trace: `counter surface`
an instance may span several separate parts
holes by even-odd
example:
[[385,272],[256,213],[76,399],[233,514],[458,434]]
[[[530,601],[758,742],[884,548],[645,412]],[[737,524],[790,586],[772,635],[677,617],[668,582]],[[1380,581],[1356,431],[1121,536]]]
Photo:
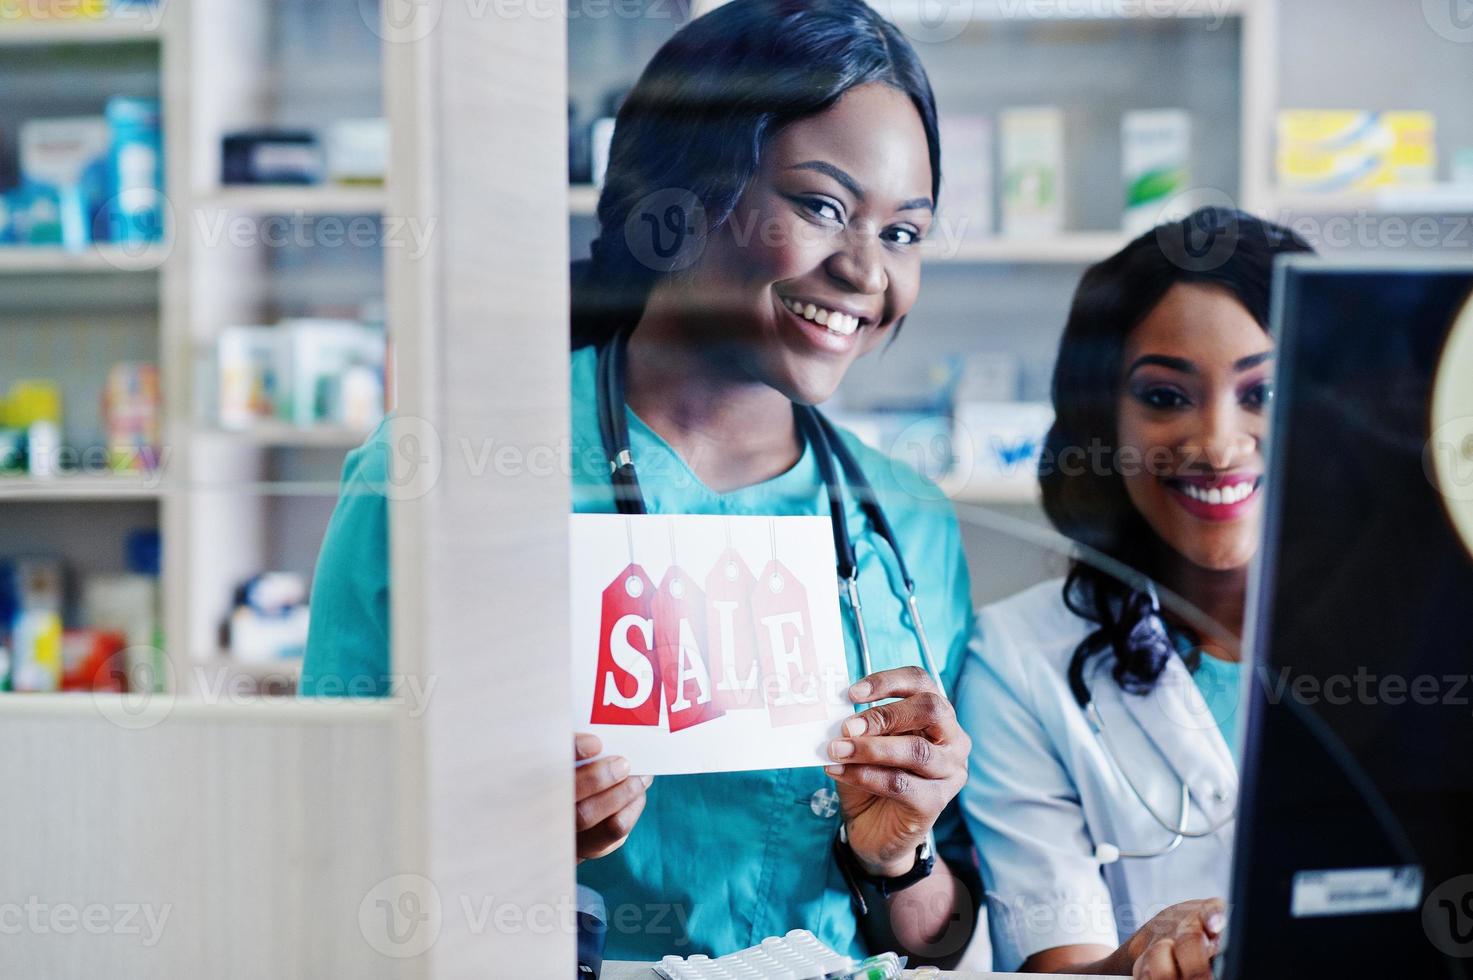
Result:
[[[608,961],[603,965],[602,980],[658,980],[658,976],[648,964],[623,961]],[[921,977],[934,977],[938,980],[1005,980],[1005,978],[1018,978],[1030,975],[1007,973],[951,972],[943,971],[935,974],[920,974]],[[1073,977],[1058,975],[1055,980],[1086,980],[1082,977]],[[904,976],[909,980],[918,976],[914,971],[907,971]]]

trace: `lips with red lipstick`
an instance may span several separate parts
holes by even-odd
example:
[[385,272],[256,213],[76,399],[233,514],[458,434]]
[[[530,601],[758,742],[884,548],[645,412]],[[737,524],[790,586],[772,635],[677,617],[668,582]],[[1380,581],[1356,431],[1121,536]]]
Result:
[[1205,520],[1214,521],[1230,521],[1242,517],[1257,505],[1263,482],[1262,474],[1240,473],[1208,476],[1184,475],[1163,478],[1172,498],[1191,514]]

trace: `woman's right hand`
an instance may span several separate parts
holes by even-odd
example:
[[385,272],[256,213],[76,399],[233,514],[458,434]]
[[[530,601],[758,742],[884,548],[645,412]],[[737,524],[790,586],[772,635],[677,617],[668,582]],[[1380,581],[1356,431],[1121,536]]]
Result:
[[634,827],[646,803],[646,791],[653,779],[649,776],[630,776],[628,759],[614,755],[594,762],[578,765],[581,761],[598,755],[602,750],[602,741],[592,734],[578,733],[575,737],[575,809],[576,849],[578,861],[605,856],[621,846]]
[[1221,934],[1226,926],[1225,906],[1220,898],[1184,902],[1165,909],[1138,930],[1117,952],[1119,959],[1117,971],[1122,974],[1129,971],[1134,980],[1212,980],[1211,961],[1219,952]]

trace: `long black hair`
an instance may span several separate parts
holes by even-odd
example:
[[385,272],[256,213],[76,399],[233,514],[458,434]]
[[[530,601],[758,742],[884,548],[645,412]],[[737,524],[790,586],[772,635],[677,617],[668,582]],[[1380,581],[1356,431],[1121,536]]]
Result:
[[909,95],[920,116],[928,144],[933,201],[938,198],[941,175],[939,137],[934,95],[918,57],[898,29],[862,0],[734,0],[688,23],[660,48],[624,101],[617,116],[605,181],[597,209],[600,230],[589,260],[573,269],[573,347],[599,343],[624,324],[637,320],[652,286],[667,270],[631,248],[630,233],[644,219],[661,228],[682,224],[698,204],[709,234],[725,224],[756,171],[766,142],[785,125],[831,108],[850,88],[869,83],[885,83]]
[[[1312,251],[1309,245],[1291,231],[1234,209],[1206,208],[1137,237],[1118,253],[1087,269],[1076,291],[1053,372],[1052,397],[1056,418],[1046,440],[1039,471],[1044,510],[1059,532],[1152,578],[1159,578],[1162,543],[1130,500],[1114,458],[1123,352],[1128,334],[1153,310],[1171,287],[1179,283],[1210,284],[1229,291],[1266,331],[1269,327],[1271,267],[1276,255]],[[1113,678],[1127,691],[1144,694],[1152,689],[1174,650],[1151,593],[1132,587],[1081,559],[1074,560],[1064,584],[1064,600],[1072,612],[1098,625],[1076,648],[1069,672],[1077,694],[1085,663],[1098,653],[1113,653]],[[1059,461],[1094,446],[1104,451],[1093,455],[1100,462],[1073,471]]]

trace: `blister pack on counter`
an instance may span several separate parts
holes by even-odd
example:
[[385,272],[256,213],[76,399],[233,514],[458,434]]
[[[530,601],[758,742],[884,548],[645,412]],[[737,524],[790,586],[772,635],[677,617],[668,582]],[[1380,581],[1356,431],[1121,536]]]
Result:
[[755,946],[716,958],[699,955],[688,957],[666,956],[653,970],[665,980],[898,980],[904,963],[893,953],[884,953],[857,963],[851,958],[828,947],[807,930],[792,930],[782,937],[772,937]]

